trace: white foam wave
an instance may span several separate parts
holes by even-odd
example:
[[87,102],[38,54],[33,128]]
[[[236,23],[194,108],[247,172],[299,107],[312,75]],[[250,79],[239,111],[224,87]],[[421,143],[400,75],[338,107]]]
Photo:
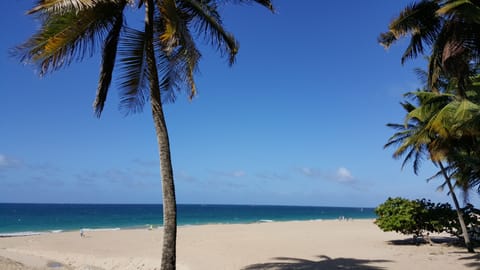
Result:
[[117,231],[121,229],[119,228],[94,228],[96,229],[90,228],[84,228],[81,230],[86,231]]
[[263,223],[269,223],[274,222],[274,220],[266,219],[261,219],[263,220],[259,220],[258,222]]
[[43,233],[39,232],[27,231],[28,232],[24,232],[6,233],[0,233],[0,238],[5,237],[15,237],[26,236],[39,235]]

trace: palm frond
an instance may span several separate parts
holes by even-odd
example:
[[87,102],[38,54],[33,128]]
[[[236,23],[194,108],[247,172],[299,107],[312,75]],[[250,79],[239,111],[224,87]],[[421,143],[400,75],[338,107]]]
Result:
[[434,117],[427,123],[427,128],[433,131],[441,137],[446,139],[450,136],[460,137],[462,136],[478,134],[478,126],[469,127],[469,124],[480,117],[480,106],[463,98],[462,100],[455,100],[449,103],[436,113]]
[[452,128],[452,118],[456,110],[457,105],[458,106],[457,101],[453,101],[445,106],[432,117],[426,126],[426,128],[430,130],[439,136],[443,138],[447,138],[451,134]]
[[[402,133],[406,132],[403,130],[406,128],[404,124],[397,124],[393,123],[389,123],[385,126],[392,128],[396,130],[400,130],[403,132],[398,132],[398,133]],[[397,133],[395,133],[395,135],[391,137],[395,137],[398,135],[396,135]]]
[[417,110],[419,107],[427,105],[428,106],[433,106],[436,108],[440,108],[447,104],[451,101],[455,99],[455,95],[454,94],[446,93],[442,93],[442,94],[426,91],[417,91],[413,92],[409,92],[404,95],[405,97],[414,99],[418,101],[419,106],[416,107]]
[[85,9],[90,9],[96,6],[99,1],[95,0],[39,0],[34,8],[26,12],[28,14],[42,13],[53,14],[57,14],[66,13],[74,11],[81,11]]
[[179,29],[182,19],[175,0],[166,0],[162,1],[156,1],[157,8],[160,15],[156,16],[155,20],[158,20],[159,17],[162,22],[161,25],[163,28],[158,30],[157,28],[157,33],[160,33],[159,38],[162,44],[162,50],[168,54],[175,49],[175,47],[179,45],[178,34]]
[[466,99],[463,99],[456,104],[457,106],[451,120],[452,126],[450,127],[454,133],[457,137],[468,136],[476,136],[480,135],[480,105],[472,102]]
[[[465,17],[458,18],[452,15],[446,20],[437,37],[437,39],[432,47],[432,52],[429,70],[429,84],[433,86],[436,79],[443,75],[450,78],[450,81],[456,83],[456,90],[458,95],[465,97],[465,91],[470,83],[470,77],[473,72],[471,68],[472,63],[477,63],[480,58],[480,34],[480,25],[477,23],[470,23]],[[476,16],[480,16],[479,12]]]
[[454,121],[458,123],[460,123],[467,122],[476,117],[480,117],[480,105],[474,103],[466,99],[462,99],[459,103],[456,111],[454,117]]
[[419,53],[423,53],[424,50],[422,40],[422,35],[419,33],[415,33],[411,36],[410,43],[401,58],[401,63],[404,64],[408,59],[412,59],[417,57]]
[[197,70],[198,60],[200,56],[198,50],[194,47],[187,48],[182,46],[170,54],[168,55],[163,52],[160,53],[160,59],[158,64],[160,76],[160,86],[162,93],[162,102],[174,102],[176,98],[176,92],[179,92],[185,89],[188,89],[190,99],[196,95],[197,91],[194,79],[194,74]]
[[223,55],[228,54],[229,64],[233,64],[239,47],[238,43],[232,34],[226,31],[222,25],[222,22],[217,10],[217,6],[213,3],[209,3],[205,1],[189,0],[183,0],[184,6],[186,12],[190,14],[192,20],[190,23],[196,30],[198,34],[202,36]]
[[[168,7],[159,7],[160,13],[156,15],[155,20],[156,30],[161,29],[154,34],[158,37],[154,40],[160,41],[155,43],[156,47],[156,51],[159,58],[160,85],[163,102],[174,102],[177,94],[175,93],[188,88],[190,98],[196,95],[197,90],[193,75],[197,72],[198,64],[201,55],[190,32],[188,25],[192,16],[185,11],[181,6],[175,8],[177,15],[168,15],[175,16],[174,23],[175,32],[172,32],[171,41],[166,39],[165,31],[169,31],[173,20],[167,19],[163,16],[162,11],[168,11]],[[184,14],[179,17],[178,14]]]
[[[440,8],[436,1],[423,0],[417,3],[413,3],[409,5],[400,13],[398,17],[391,22],[389,26],[390,31],[394,34],[397,39],[410,33],[417,33],[422,32],[427,35],[434,34],[438,27],[439,19],[435,12]],[[430,36],[426,36],[426,41],[432,41]]]
[[[457,104],[456,105],[457,101],[453,101],[440,108],[432,110],[429,107],[428,110],[430,115],[428,119],[426,119],[427,124],[426,124],[425,128],[431,132],[443,138],[447,138],[451,134],[452,118],[454,112],[455,112]],[[427,108],[427,106],[422,106],[423,108]]]
[[[398,145],[402,145],[405,141],[410,135],[410,132],[407,130],[403,130],[405,131],[395,133],[392,137],[390,137],[386,144],[385,143],[384,148],[387,148],[391,146]],[[394,154],[393,157],[396,158],[397,158],[403,154],[404,153],[400,153],[398,154]],[[397,151],[394,152],[397,153]]]
[[265,7],[274,13],[275,11],[275,9],[272,1],[268,0],[218,0],[214,2],[220,2],[225,4],[229,3],[238,4],[253,4],[255,3]]
[[83,9],[77,12],[75,11],[47,16],[43,22],[40,30],[24,43],[14,48],[13,55],[20,58],[21,61],[28,64],[34,64],[39,66],[39,74],[43,75],[49,72],[68,65],[74,60],[81,60],[87,55],[92,55],[96,46],[104,39],[105,35],[112,29],[118,15],[123,9],[123,5],[113,2],[102,2],[95,5],[93,8]]
[[422,82],[424,84],[426,84],[428,80],[428,72],[421,68],[416,68],[415,67],[414,72],[418,80]]
[[407,125],[410,121],[415,120],[419,121],[420,122],[426,122],[430,116],[430,111],[426,111],[425,108],[426,107],[419,106],[419,107],[409,112],[405,118],[405,125]]
[[455,16],[460,17],[469,22],[480,23],[480,5],[477,1],[465,0],[451,0],[446,2],[441,8],[437,10],[437,14],[441,16]]
[[452,1],[447,1],[442,7],[437,10],[437,14],[443,15],[448,14],[455,13],[459,8],[460,7],[466,4],[471,4],[471,1],[469,0],[456,0]]
[[[403,156],[402,169],[409,163],[411,162],[415,174],[418,174],[422,162],[426,157],[431,157],[432,153],[427,146],[431,145],[433,138],[427,129],[424,128],[425,124],[425,116],[421,115],[423,114],[421,106],[417,107],[408,101],[400,103],[407,113],[405,123],[403,124],[388,124],[386,125],[399,131],[390,137],[384,148],[391,146],[397,146],[392,156],[397,159]],[[411,92],[404,95],[408,98],[415,98],[418,102],[422,97],[422,92]]]
[[198,50],[193,42],[188,43],[177,50],[175,54],[171,55],[170,58],[171,63],[169,67],[172,71],[174,70],[181,83],[182,82],[185,83],[185,88],[189,90],[189,98],[191,99],[197,94],[197,90],[196,85],[194,79],[194,75],[197,70],[198,62],[200,58],[200,54]]
[[440,79],[442,71],[441,66],[441,59],[437,56],[440,52],[437,50],[441,49],[437,46],[433,46],[432,52],[432,56],[430,57],[428,66],[427,87],[429,89],[435,93],[440,93],[441,83]]
[[120,32],[123,26],[123,14],[119,13],[113,27],[109,33],[107,37],[103,46],[102,62],[101,67],[98,86],[97,91],[96,98],[93,105],[96,116],[100,117],[104,107],[108,92],[111,83],[117,52],[117,47],[119,40],[120,36]]
[[409,132],[408,136],[403,136],[402,141],[398,140],[399,147],[394,151],[393,156],[396,160],[397,159],[403,156],[407,153],[405,160],[409,160],[412,155],[413,154],[409,154],[412,150],[416,150],[416,142],[412,141],[412,134],[410,133]]
[[393,32],[389,31],[387,32],[381,33],[377,39],[378,43],[384,47],[386,49],[387,49],[393,44],[397,41],[397,40]]
[[402,64],[408,59],[417,57],[419,54],[423,54],[425,46],[429,46],[433,44],[435,40],[441,25],[441,18],[434,12],[439,8],[439,4],[435,1],[424,0],[417,3],[413,3],[409,5],[401,11],[398,17],[391,21],[389,25],[389,31],[380,34],[377,40],[380,44],[388,49],[391,45],[404,36],[411,35],[410,43],[403,55],[401,59]]
[[[413,160],[413,171],[417,176],[419,171],[424,158],[424,151],[416,149],[414,152],[415,153],[415,157]],[[404,166],[404,164],[401,165]]]
[[126,27],[121,36],[118,49],[119,59],[118,64],[120,65],[119,84],[121,100],[120,103],[120,108],[125,114],[141,112],[145,103],[148,99],[148,81],[149,77],[146,60],[146,45],[145,32]]
[[[468,51],[466,45],[465,47],[466,41],[465,43],[466,38],[469,34],[465,32],[465,24],[462,22],[450,21],[446,23],[443,28],[442,27],[445,36],[444,41],[439,46],[443,47],[442,58],[442,65],[446,68],[448,68],[447,63],[452,59],[457,59],[462,58],[462,56],[468,55]],[[458,67],[454,69],[458,71]]]
[[459,151],[454,151],[449,157],[450,163],[454,169],[453,176],[456,180],[457,185],[463,190],[466,191],[476,186],[480,186],[480,158],[478,157],[477,150],[470,151],[463,149]]
[[[443,183],[438,186],[436,190],[439,192],[443,192],[445,189],[445,185],[446,187],[447,183],[445,180]],[[447,195],[450,195],[450,191],[449,192],[448,190]]]
[[415,106],[411,103],[407,101],[403,102],[400,103],[400,104],[404,109],[407,113],[412,111],[417,108],[415,107],[417,106]]
[[[410,149],[404,159],[401,166],[402,170],[406,165],[407,164],[409,163],[412,158],[413,157],[414,157],[416,153],[415,152],[413,148],[411,149]],[[398,155],[393,157],[398,158],[401,156]],[[416,174],[416,170],[414,165],[414,171]]]

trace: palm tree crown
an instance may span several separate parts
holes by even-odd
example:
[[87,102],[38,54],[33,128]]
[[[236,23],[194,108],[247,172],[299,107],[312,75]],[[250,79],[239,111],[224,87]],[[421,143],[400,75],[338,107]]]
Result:
[[423,0],[407,6],[389,25],[389,30],[379,36],[378,41],[387,48],[401,38],[410,35],[410,42],[401,59],[403,63],[408,59],[416,57],[425,53],[426,49],[430,49],[430,59],[428,71],[428,85],[433,91],[437,91],[437,83],[442,73],[457,80],[459,96],[465,96],[465,91],[469,82],[468,79],[471,74],[472,61],[478,64],[480,59],[480,5],[479,1],[463,0]]
[[[69,65],[75,60],[81,60],[94,54],[95,50],[101,47],[102,61],[96,98],[94,104],[95,112],[99,117],[103,109],[110,87],[114,67],[118,65],[118,83],[122,96],[122,108],[127,109],[126,113],[140,111],[149,95],[145,93],[150,75],[146,67],[145,38],[146,30],[131,29],[126,23],[125,12],[126,7],[145,6],[145,0],[140,0],[136,3],[132,0],[40,0],[27,14],[35,16],[40,21],[41,26],[37,33],[24,43],[16,47],[13,52],[24,63],[36,65],[40,76]],[[197,0],[152,0],[154,14],[152,23],[155,51],[163,100],[174,100],[176,90],[188,90],[190,98],[196,94],[194,75],[197,70],[201,54],[197,48],[196,39],[202,38],[224,56],[228,57],[229,64],[233,64],[239,48],[238,43],[232,34],[225,30],[218,10],[221,3],[231,2],[243,4],[257,3],[275,11],[270,0],[241,0],[233,1]]]

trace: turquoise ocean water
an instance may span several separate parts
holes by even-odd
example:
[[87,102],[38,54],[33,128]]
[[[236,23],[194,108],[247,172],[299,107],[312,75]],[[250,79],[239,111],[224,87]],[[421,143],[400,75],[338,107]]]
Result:
[[[0,236],[26,235],[39,233],[78,230],[82,228],[87,229],[117,229],[145,227],[149,225],[162,226],[162,205],[142,204],[24,204],[5,204],[0,204]],[[235,205],[200,205],[192,204],[184,205],[180,204],[177,208],[179,225],[222,224],[245,223],[304,220],[335,219],[340,217],[358,219],[371,219],[376,217],[373,208],[321,207],[291,206]]]

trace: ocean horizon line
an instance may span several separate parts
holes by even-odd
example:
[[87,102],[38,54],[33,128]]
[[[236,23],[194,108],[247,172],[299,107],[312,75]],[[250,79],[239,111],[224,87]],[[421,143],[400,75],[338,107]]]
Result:
[[[314,205],[292,204],[257,204],[235,203],[177,203],[177,205],[182,205],[189,206],[187,205],[198,206],[251,206],[280,207],[313,207],[336,208],[359,208],[374,209],[378,206],[344,206],[322,205]],[[8,205],[6,204],[15,205],[77,205],[113,205],[111,206],[128,205],[134,206],[138,205],[157,206],[164,205],[161,203],[101,203],[89,202],[85,203],[79,202],[49,202],[45,203],[41,202],[0,202],[0,205]]]

